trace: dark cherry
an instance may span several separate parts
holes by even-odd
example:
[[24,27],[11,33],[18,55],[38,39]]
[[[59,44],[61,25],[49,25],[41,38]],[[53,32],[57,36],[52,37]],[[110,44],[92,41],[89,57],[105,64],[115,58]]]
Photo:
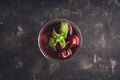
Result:
[[73,32],[72,25],[71,27],[70,23],[68,23],[68,35],[71,36]]
[[72,54],[72,51],[69,49],[62,49],[60,53],[60,57],[63,59],[69,58]]

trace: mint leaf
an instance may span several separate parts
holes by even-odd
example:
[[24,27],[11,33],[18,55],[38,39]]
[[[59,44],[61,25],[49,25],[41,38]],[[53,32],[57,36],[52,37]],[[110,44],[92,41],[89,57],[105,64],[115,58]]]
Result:
[[52,34],[54,38],[58,38],[59,36],[58,32],[57,34],[54,28],[53,30],[53,33]]
[[49,46],[54,47],[55,47],[57,43],[56,42],[55,38],[51,38],[49,42]]
[[61,24],[61,33],[59,35],[55,30],[54,28],[52,33],[53,37],[50,39],[49,44],[49,46],[54,47],[55,47],[57,43],[59,43],[61,47],[61,48],[65,48],[65,47],[68,43],[69,42],[66,43],[65,39],[67,38],[68,32],[68,26],[66,22],[62,21]]
[[57,42],[59,42],[63,39],[65,39],[61,36],[57,38],[56,41]]
[[66,22],[61,22],[61,35],[66,39],[67,38],[68,30],[68,26]]
[[63,37],[59,43],[62,48],[64,48],[66,45],[65,39]]

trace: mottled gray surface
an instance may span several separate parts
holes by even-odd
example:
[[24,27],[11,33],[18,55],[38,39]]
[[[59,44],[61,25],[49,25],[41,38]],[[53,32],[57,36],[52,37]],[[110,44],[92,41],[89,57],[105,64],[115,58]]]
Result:
[[[22,0],[8,1],[2,0],[4,1],[0,1],[0,80],[120,80],[120,0],[58,0],[41,0],[37,1],[27,0],[29,1]],[[38,34],[42,26],[42,25],[51,20],[55,19],[57,18],[63,18],[68,19],[75,23],[78,26],[82,33],[83,37],[83,43],[82,48],[78,51],[79,52],[70,59],[65,61],[55,62],[47,60],[40,52],[37,44],[37,40]]]

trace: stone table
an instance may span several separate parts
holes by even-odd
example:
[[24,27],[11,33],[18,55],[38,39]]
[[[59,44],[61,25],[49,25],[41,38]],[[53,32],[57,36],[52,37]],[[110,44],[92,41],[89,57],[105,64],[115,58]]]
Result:
[[[19,0],[7,1],[3,0],[1,1],[0,2],[0,80],[120,80],[120,25],[120,0],[37,0]],[[38,33],[44,24],[49,21],[58,18],[63,18],[71,20],[73,22],[78,26],[82,33],[83,37],[83,43],[82,47],[73,57],[68,60],[62,61],[51,61],[47,59],[43,56],[39,50],[37,42]]]

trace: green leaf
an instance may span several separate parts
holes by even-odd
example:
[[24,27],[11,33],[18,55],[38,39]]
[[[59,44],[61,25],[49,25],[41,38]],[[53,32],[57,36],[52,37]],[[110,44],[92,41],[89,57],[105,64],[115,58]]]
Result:
[[63,37],[59,43],[61,47],[61,48],[65,48],[66,44],[65,40],[64,39]]
[[57,34],[54,28],[53,30],[53,33],[52,34],[54,38],[58,38],[59,36],[58,32]]
[[56,41],[57,43],[61,41],[61,39],[65,39],[61,36],[57,38]]
[[66,22],[61,22],[61,35],[66,39],[67,38],[68,30],[68,26]]
[[55,38],[51,38],[49,42],[49,46],[54,47],[55,47],[57,43],[56,42]]
[[61,24],[61,33],[59,35],[55,30],[54,28],[52,33],[53,37],[50,39],[49,44],[49,46],[54,47],[55,47],[57,43],[59,43],[61,47],[61,48],[65,48],[65,47],[68,43],[69,42],[66,43],[65,39],[67,38],[68,32],[68,26],[66,22],[64,21],[62,21]]

